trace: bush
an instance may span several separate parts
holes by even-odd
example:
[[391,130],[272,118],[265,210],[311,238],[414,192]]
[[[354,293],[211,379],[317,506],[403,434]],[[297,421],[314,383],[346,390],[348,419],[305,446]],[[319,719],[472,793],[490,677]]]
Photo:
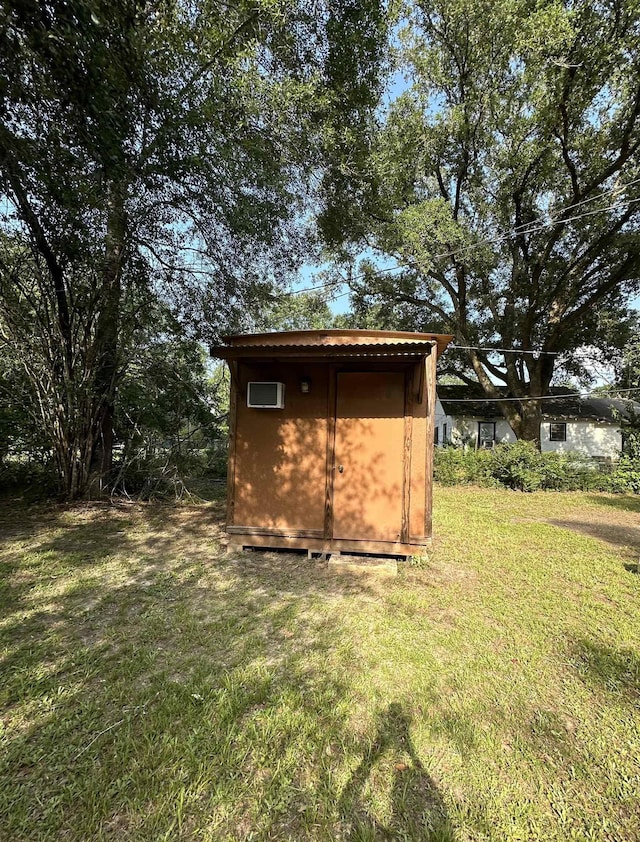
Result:
[[36,461],[21,460],[16,458],[6,458],[0,462],[0,495],[22,495],[28,500],[38,500],[55,496],[58,489],[56,475],[53,464],[48,460]]
[[634,459],[627,457],[622,457],[616,464],[614,469],[608,478],[610,487],[607,489],[615,493],[623,493],[632,492],[640,495],[640,459]]
[[617,463],[601,465],[577,454],[541,453],[529,442],[519,441],[513,444],[501,444],[490,450],[466,450],[450,447],[436,448],[434,460],[434,479],[444,485],[473,484],[493,487],[500,486],[527,492],[540,490],[575,491],[603,491],[617,493],[640,493],[640,459],[622,457]]
[[182,442],[180,448],[166,443],[160,443],[154,448],[142,446],[115,455],[113,474],[109,488],[110,493],[134,496],[139,499],[181,499],[192,495],[194,489],[218,483],[226,478],[227,466],[227,441],[217,440],[204,447],[192,442]]
[[472,451],[451,447],[435,448],[434,461],[434,476],[436,480],[444,485],[472,484],[485,485],[492,485],[491,476],[489,466],[491,455],[489,451]]
[[491,451],[491,462],[490,466],[491,474],[498,483],[506,487],[521,491],[532,492],[542,488],[545,480],[545,472],[542,454],[529,442],[519,441],[511,445],[501,444]]

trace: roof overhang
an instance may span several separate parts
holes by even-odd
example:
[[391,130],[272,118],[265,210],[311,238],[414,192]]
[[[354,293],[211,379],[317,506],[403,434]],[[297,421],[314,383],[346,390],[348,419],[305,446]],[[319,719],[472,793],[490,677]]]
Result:
[[419,345],[369,345],[311,346],[307,345],[241,346],[217,346],[210,349],[211,356],[228,360],[245,359],[294,359],[326,360],[333,359],[417,359],[430,355],[436,346],[436,343],[423,343]]
[[370,359],[383,360],[387,359],[411,361],[426,357],[435,351],[439,357],[453,337],[446,335],[385,331],[328,330],[324,331],[296,331],[279,333],[246,335],[223,337],[226,344],[210,347],[211,356],[227,360],[250,359],[287,359],[326,360],[336,359],[347,360]]

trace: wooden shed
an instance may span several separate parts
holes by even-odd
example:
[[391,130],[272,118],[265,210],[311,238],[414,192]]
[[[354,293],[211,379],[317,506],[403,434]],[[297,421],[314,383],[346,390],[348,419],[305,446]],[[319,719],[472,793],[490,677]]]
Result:
[[230,439],[228,478],[227,530],[231,545],[306,549],[311,553],[357,552],[406,556],[421,552],[432,543],[432,478],[436,359],[453,337],[441,335],[388,331],[314,330],[224,337],[225,344],[211,349],[211,355],[228,361],[231,372]]

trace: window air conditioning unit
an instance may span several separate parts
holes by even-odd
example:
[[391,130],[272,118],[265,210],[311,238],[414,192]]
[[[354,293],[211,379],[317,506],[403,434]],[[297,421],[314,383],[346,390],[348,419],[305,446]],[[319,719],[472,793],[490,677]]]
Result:
[[247,391],[247,407],[252,408],[277,409],[284,409],[284,392],[285,384],[280,382],[254,382],[248,382]]

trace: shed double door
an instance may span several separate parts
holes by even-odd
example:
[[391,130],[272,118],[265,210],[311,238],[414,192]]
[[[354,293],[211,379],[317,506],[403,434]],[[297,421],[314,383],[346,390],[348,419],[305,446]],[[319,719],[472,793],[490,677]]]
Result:
[[372,371],[368,372],[341,372],[337,374],[336,396],[335,449],[333,489],[333,539],[396,542],[401,540],[403,515],[403,474],[405,395],[405,374],[401,371]]

